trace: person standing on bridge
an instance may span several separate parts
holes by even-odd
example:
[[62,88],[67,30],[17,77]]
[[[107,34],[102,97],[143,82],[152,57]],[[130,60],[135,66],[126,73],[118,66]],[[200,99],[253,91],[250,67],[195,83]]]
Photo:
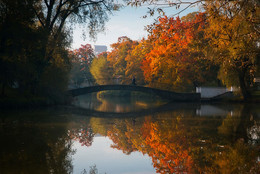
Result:
[[133,76],[132,81],[132,85],[136,85],[136,81],[135,76]]

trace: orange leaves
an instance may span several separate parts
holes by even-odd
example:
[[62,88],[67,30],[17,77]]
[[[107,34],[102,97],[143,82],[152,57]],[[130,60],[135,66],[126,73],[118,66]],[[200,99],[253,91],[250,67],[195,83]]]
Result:
[[146,149],[151,149],[147,153],[152,159],[154,166],[156,169],[157,173],[181,173],[185,172],[188,173],[190,172],[191,164],[193,163],[188,146],[187,140],[183,138],[183,134],[185,134],[184,130],[180,128],[182,127],[177,128],[173,127],[179,123],[173,122],[164,124],[155,122],[154,123],[146,122],[143,126],[143,136],[145,143]]
[[199,35],[203,35],[203,29],[205,26],[204,13],[199,13],[194,19],[190,20],[182,21],[178,16],[176,19],[167,17],[160,18],[158,23],[150,27],[151,31],[148,39],[151,43],[152,47],[150,52],[146,56],[145,60],[143,60],[143,64],[142,68],[144,72],[144,76],[147,81],[153,81],[161,83],[171,82],[170,86],[174,86],[176,88],[187,85],[193,85],[193,82],[197,80],[197,76],[194,72],[198,71],[194,68],[201,68],[193,65],[197,64],[197,59],[194,55],[199,55],[198,53],[194,54],[194,52],[202,52],[201,50],[193,48]]
[[[109,53],[108,54],[107,59],[110,63],[113,68],[113,69],[114,76],[122,76],[124,77],[127,70],[127,60],[126,62],[127,57],[133,49],[134,47],[138,45],[138,42],[136,41],[132,41],[132,40],[125,36],[118,38],[118,42],[111,45],[112,49],[113,50]],[[129,57],[128,60],[130,60]]]
[[87,45],[81,45],[81,47],[80,48],[73,51],[72,54],[83,64],[81,65],[85,64],[85,66],[88,66],[92,61],[95,55],[94,56],[94,51],[90,44],[85,44]]

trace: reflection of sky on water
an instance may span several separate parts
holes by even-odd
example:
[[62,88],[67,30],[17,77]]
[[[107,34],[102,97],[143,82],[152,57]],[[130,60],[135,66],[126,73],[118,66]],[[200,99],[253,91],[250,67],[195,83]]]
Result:
[[133,152],[129,155],[124,154],[122,151],[111,148],[110,146],[112,142],[109,138],[105,137],[95,137],[91,147],[82,146],[79,142],[73,142],[73,149],[76,149],[76,153],[72,156],[74,168],[73,173],[77,174],[82,172],[84,169],[89,172],[90,166],[96,165],[99,173],[104,174],[104,173],[109,174],[150,174],[155,173],[155,169],[153,168],[151,159],[147,155],[143,156],[142,152]]

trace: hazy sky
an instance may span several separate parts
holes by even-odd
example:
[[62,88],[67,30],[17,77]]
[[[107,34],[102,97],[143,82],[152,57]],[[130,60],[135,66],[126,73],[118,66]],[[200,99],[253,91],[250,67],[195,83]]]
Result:
[[[74,49],[79,48],[81,44],[86,44],[88,43],[94,45],[105,45],[109,48],[112,43],[116,43],[119,36],[126,36],[133,40],[140,40],[144,37],[146,37],[148,33],[144,30],[145,26],[146,26],[152,23],[156,17],[157,16],[153,17],[142,18],[142,16],[146,15],[148,10],[147,7],[137,7],[139,8],[127,6],[129,7],[125,7],[119,11],[115,12],[113,12],[113,15],[110,15],[110,19],[106,24],[106,30],[103,32],[98,34],[95,42],[91,40],[90,41],[88,35],[86,40],[83,40],[82,33],[82,29],[78,28],[74,30],[73,35],[73,41],[72,48]],[[169,9],[167,9],[167,15],[171,15],[177,13],[175,12],[179,12],[173,7]],[[192,11],[194,11],[194,9],[189,9],[179,15],[181,16],[185,15]]]

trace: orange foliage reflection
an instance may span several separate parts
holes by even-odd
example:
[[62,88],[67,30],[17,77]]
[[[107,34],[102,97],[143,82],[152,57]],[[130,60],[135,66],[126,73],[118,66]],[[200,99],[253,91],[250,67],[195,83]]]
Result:
[[157,172],[160,173],[164,174],[169,173],[191,173],[191,169],[192,163],[193,163],[192,158],[189,154],[189,151],[188,144],[185,139],[185,137],[181,135],[181,132],[175,131],[171,131],[163,132],[161,131],[161,127],[159,124],[155,123],[149,124],[151,123],[145,123],[144,128],[149,132],[145,138],[145,144],[152,150],[148,151],[148,156],[152,157],[152,160]]
[[171,122],[165,123],[154,121],[153,123],[149,117],[141,124],[135,124],[134,121],[136,120],[124,120],[125,124],[119,123],[113,126],[112,130],[108,131],[108,136],[114,143],[112,147],[123,151],[124,153],[129,154],[134,151],[138,150],[144,154],[148,154],[152,158],[153,164],[158,174],[159,173],[191,173],[191,170],[193,162],[192,158],[189,153],[190,152],[189,145],[186,139],[185,135],[185,131],[178,123],[178,118]]
[[77,129],[72,129],[68,131],[69,137],[74,140],[78,141],[83,146],[87,146],[87,147],[92,145],[93,139],[95,135],[92,129],[88,124],[87,126],[81,127]]
[[[156,118],[151,116],[143,118],[133,119],[116,120],[114,125],[109,128],[108,135],[113,142],[112,147],[122,151],[127,154],[129,154],[134,151],[139,151],[150,156],[157,173],[165,174],[174,173],[213,173],[246,173],[250,171],[254,172],[259,171],[260,165],[257,161],[258,152],[240,139],[239,137],[235,142],[230,142],[230,139],[225,139],[217,132],[218,128],[224,120],[221,119],[217,120],[206,118],[195,119],[192,117],[183,117],[182,114],[174,114],[169,117],[169,113],[165,113]],[[243,123],[246,122],[239,120]]]

